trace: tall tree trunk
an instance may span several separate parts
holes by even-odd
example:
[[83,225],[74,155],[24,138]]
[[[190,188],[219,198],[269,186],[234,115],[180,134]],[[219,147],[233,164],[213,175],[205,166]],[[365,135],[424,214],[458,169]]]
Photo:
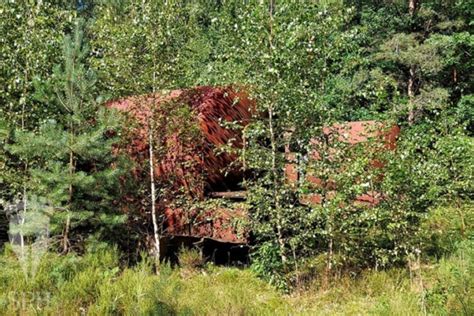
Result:
[[21,258],[24,258],[25,254],[25,241],[24,230],[23,232],[24,227],[27,209],[27,201],[26,190],[24,187],[23,198],[23,213],[19,216],[20,232],[19,231],[20,239],[20,248]]
[[[24,72],[24,79],[22,97],[23,97],[21,115],[21,129],[24,133],[26,130],[26,107],[27,83],[29,79],[29,60],[27,57]],[[20,239],[22,255],[23,257],[24,245],[25,247],[23,228],[24,223],[27,210],[27,186],[24,180],[23,182],[23,213],[21,217],[21,222]],[[26,175],[28,171],[28,159],[26,159],[23,166],[24,168],[24,175]],[[34,22],[35,15],[29,9],[28,15],[29,19]],[[32,30],[28,27],[26,34],[27,38]]]
[[328,221],[327,226],[327,231],[329,236],[328,245],[328,249],[326,273],[326,285],[329,285],[329,282],[331,278],[332,273],[333,259],[333,245],[334,241],[332,235],[333,235],[332,224],[332,218]]
[[[333,229],[333,225],[334,219],[332,214],[328,214],[326,220],[326,230],[328,237],[326,265],[326,269],[323,282],[323,287],[326,288],[329,286],[332,274],[333,266],[333,250],[334,246]],[[323,196],[322,204],[326,206],[327,200],[327,193],[328,195],[327,188]],[[327,211],[331,212],[331,208]]]
[[66,222],[63,234],[63,242],[62,240],[63,248],[63,253],[67,253],[69,250],[69,240],[70,222],[70,214],[68,209],[67,211],[67,215]]
[[[72,179],[74,172],[74,154],[72,150],[73,149],[70,149],[69,154],[69,177],[68,200],[68,205],[67,210],[65,227],[63,233],[63,242],[62,240],[63,248],[63,252],[66,253],[69,251],[69,237],[71,220],[70,216],[70,212],[72,207],[73,191]],[[71,123],[71,125],[71,132],[73,128]],[[70,145],[72,146],[72,140]]]
[[[277,241],[278,241],[282,263],[285,265],[287,261],[285,247],[285,243],[282,231],[283,229],[282,224],[282,211],[279,193],[279,185],[278,181],[279,177],[277,165],[277,150],[274,121],[273,122],[274,114],[274,108],[273,95],[268,107],[269,125],[271,148],[271,169],[273,181],[273,187],[274,201],[276,216]],[[275,4],[274,0],[270,0],[269,13],[269,44],[270,56],[272,56],[274,48],[273,45],[273,13]],[[268,68],[272,68],[271,60]]]
[[160,239],[159,232],[156,215],[156,192],[155,188],[154,167],[154,157],[153,134],[154,129],[152,119],[151,117],[149,124],[149,164],[150,180],[151,202],[151,206],[152,218],[154,237],[154,254],[157,264],[159,264],[160,256]]
[[283,235],[282,230],[282,218],[281,213],[282,211],[278,188],[279,186],[278,180],[279,176],[277,168],[277,163],[276,159],[277,151],[276,140],[274,128],[273,115],[273,104],[271,104],[268,109],[269,117],[269,123],[270,137],[272,153],[272,162],[271,166],[273,182],[273,189],[275,209],[276,214],[277,226],[276,224],[277,232],[277,238],[280,250],[280,256],[283,264],[286,264],[287,260],[285,248],[285,244]]
[[328,172],[329,168],[327,167],[332,163],[328,154],[330,152],[329,145],[329,135],[325,135],[323,133],[320,150],[321,160],[323,164],[323,173],[321,178],[322,182],[323,192],[321,198],[321,204],[326,212],[326,223],[325,227],[328,238],[327,242],[327,246],[326,269],[324,274],[323,285],[326,289],[329,285],[333,267],[333,255],[334,241],[333,234],[334,218],[329,204],[329,187],[328,183],[330,180],[330,175]]
[[415,90],[415,83],[416,77],[415,79],[416,73],[415,66],[411,65],[409,70],[408,87],[407,92],[409,100],[408,99],[409,104],[409,108],[408,121],[411,126],[414,122],[415,118],[415,113],[416,111],[414,102]]
[[409,0],[408,6],[409,8],[409,12],[410,16],[412,16],[413,17],[418,7],[419,0]]
[[[416,111],[414,103],[415,90],[416,70],[416,65],[410,65],[408,83],[408,87],[407,91],[409,100],[409,108],[408,121],[409,125],[413,124],[415,120]],[[409,14],[412,20],[412,22],[418,8],[419,0],[409,0],[408,4]]]
[[[153,84],[152,89],[154,101],[153,104],[154,108],[152,110],[151,116],[148,123],[149,131],[149,166],[150,180],[151,202],[151,206],[154,240],[154,250],[155,262],[158,267],[160,260],[161,255],[160,246],[160,236],[159,229],[157,221],[156,202],[156,194],[154,170],[154,144],[153,140],[154,136],[154,121],[155,119],[154,114],[155,114],[154,109],[156,105],[156,91],[157,69],[156,52],[153,55],[153,69],[152,80]],[[158,268],[156,272],[159,272]]]

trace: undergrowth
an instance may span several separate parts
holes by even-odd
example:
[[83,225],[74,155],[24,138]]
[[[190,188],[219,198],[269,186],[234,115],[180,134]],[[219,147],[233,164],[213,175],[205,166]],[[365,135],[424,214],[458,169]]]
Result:
[[460,244],[454,254],[437,262],[423,265],[421,275],[423,287],[418,287],[419,281],[410,279],[409,273],[404,269],[392,269],[384,271],[366,271],[357,277],[346,276],[339,278],[323,289],[317,282],[301,291],[294,291],[290,294],[283,294],[260,279],[249,269],[241,269],[208,265],[183,274],[181,268],[172,268],[166,264],[160,265],[158,275],[151,261],[145,257],[140,263],[132,267],[120,267],[120,253],[114,249],[90,251],[82,256],[71,254],[65,256],[49,253],[44,256],[34,277],[26,278],[13,252],[7,248],[0,257],[0,313],[4,315],[199,315],[362,315],[370,314],[381,315],[421,315],[425,313],[435,315],[474,315],[473,285],[474,259],[473,242],[466,241]]

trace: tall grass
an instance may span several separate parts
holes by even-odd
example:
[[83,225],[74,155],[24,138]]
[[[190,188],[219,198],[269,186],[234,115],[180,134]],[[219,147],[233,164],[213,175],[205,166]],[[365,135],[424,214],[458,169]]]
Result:
[[151,261],[145,258],[134,267],[120,267],[119,251],[112,249],[91,251],[80,257],[72,254],[64,256],[48,253],[43,259],[36,275],[29,279],[25,277],[13,253],[7,248],[0,257],[0,314],[7,315],[209,315],[422,315],[424,311],[433,315],[474,315],[473,285],[474,253],[472,241],[459,244],[459,250],[449,258],[445,258],[434,264],[423,266],[422,275],[424,287],[420,289],[403,268],[384,271],[367,271],[356,278],[342,277],[328,287],[322,288],[316,283],[303,291],[285,295],[258,278],[248,269],[225,268],[212,266],[185,271],[162,263],[157,274]]

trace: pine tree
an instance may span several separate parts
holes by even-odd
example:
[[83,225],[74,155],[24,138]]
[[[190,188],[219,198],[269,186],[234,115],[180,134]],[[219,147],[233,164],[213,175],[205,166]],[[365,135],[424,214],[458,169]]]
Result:
[[431,117],[431,119],[458,102],[461,93],[468,94],[470,89],[469,82],[469,75],[472,64],[469,60],[467,52],[472,44],[472,40],[468,32],[470,26],[464,21],[468,20],[463,1],[451,4],[443,1],[426,1],[408,0],[404,9],[407,14],[400,19],[404,22],[386,33],[391,35],[383,40],[375,57],[374,61],[380,62],[387,76],[392,76],[399,81],[400,94],[405,97],[406,106],[394,109],[407,114],[406,120],[411,125],[422,122],[422,118]]
[[72,241],[81,236],[78,232],[93,231],[96,224],[100,224],[101,231],[121,221],[122,217],[113,211],[113,202],[119,190],[120,158],[113,153],[113,146],[117,141],[119,122],[115,114],[100,105],[101,99],[95,90],[96,80],[94,74],[87,66],[88,49],[83,37],[84,23],[78,19],[73,36],[65,35],[64,46],[64,63],[55,68],[53,77],[48,82],[38,85],[38,98],[48,102],[48,106],[56,106],[58,110],[57,118],[52,118],[44,122],[37,133],[18,131],[15,145],[10,147],[10,151],[29,161],[31,166],[28,192],[45,197],[54,205],[56,210],[54,218],[61,231],[61,244],[63,252],[68,252]]

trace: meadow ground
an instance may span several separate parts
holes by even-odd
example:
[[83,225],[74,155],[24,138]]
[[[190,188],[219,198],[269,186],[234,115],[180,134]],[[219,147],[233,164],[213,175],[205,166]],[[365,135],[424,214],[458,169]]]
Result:
[[382,271],[366,271],[355,277],[344,276],[333,280],[329,286],[322,287],[316,277],[305,289],[295,290],[288,294],[277,290],[256,276],[251,270],[209,265],[199,268],[189,267],[173,268],[165,264],[161,265],[159,276],[155,273],[151,261],[147,259],[132,267],[124,267],[119,258],[119,252],[114,249],[90,251],[82,256],[71,254],[65,256],[49,253],[44,256],[34,277],[26,278],[13,252],[7,246],[0,260],[0,313],[6,315],[108,315],[112,314],[135,315],[420,315],[424,314],[441,315],[474,315],[474,300],[472,288],[474,283],[474,257],[473,242],[466,241],[460,244],[457,251],[448,257],[421,266],[421,273],[411,277],[407,270],[401,268]]

